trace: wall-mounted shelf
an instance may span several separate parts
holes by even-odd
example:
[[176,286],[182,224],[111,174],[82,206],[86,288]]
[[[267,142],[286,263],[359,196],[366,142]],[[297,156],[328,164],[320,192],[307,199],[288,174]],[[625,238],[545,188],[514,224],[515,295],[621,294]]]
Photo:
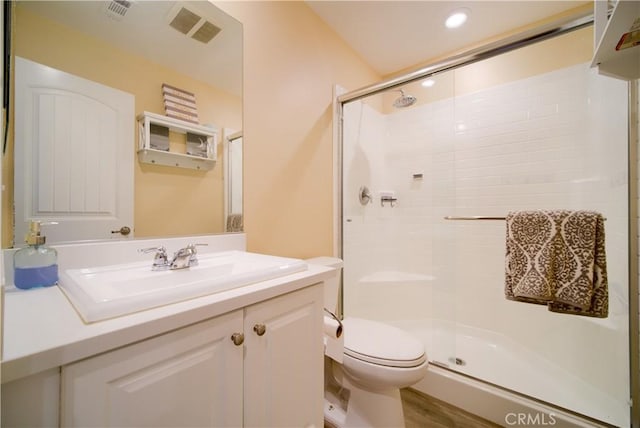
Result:
[[[199,125],[153,113],[144,112],[137,117],[139,134],[138,157],[140,162],[145,163],[202,170],[211,170],[215,166],[217,149],[218,133],[216,128]],[[151,129],[153,125],[165,128],[173,132],[195,135],[205,146],[202,155],[180,153],[163,150],[153,147]]]
[[632,80],[640,78],[640,45],[615,50],[624,35],[631,32],[634,22],[638,23],[640,19],[640,1],[630,1],[618,0],[611,15],[608,19],[607,2],[602,0],[594,0],[595,18],[595,38],[596,48],[591,67],[597,67],[600,74],[624,80]]

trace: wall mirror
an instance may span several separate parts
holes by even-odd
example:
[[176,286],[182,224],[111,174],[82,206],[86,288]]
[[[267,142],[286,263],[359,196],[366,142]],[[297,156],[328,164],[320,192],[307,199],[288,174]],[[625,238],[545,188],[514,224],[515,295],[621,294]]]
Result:
[[[130,155],[133,160],[130,190],[133,216],[132,235],[136,238],[236,232],[242,230],[242,133],[242,25],[208,1],[25,1],[15,2],[12,14],[12,76],[15,83],[16,63],[24,59],[131,95],[133,100],[130,128],[132,133]],[[165,115],[166,104],[162,89],[164,83],[194,94],[199,125],[217,128],[217,159],[214,168],[209,171],[140,163],[137,158],[138,138],[137,116],[145,112]],[[20,246],[22,241],[18,235],[13,243],[14,230],[28,221],[29,213],[19,216],[13,206],[23,203],[24,196],[18,183],[21,166],[14,156],[21,142],[16,128],[22,112],[13,110],[11,116],[14,132],[9,132],[9,142],[4,156],[3,181],[5,188],[3,204],[3,247]],[[49,226],[48,242],[65,242],[82,239],[65,234],[63,226]],[[172,131],[169,136],[171,151],[184,152],[188,137]],[[88,197],[71,203],[59,210],[70,219],[79,215],[74,206],[86,206]],[[37,164],[26,180],[47,182],[42,166]],[[83,187],[71,173],[62,172],[47,181],[56,183],[60,174],[70,182],[69,188]],[[44,196],[36,194],[29,199],[34,205]],[[80,169],[72,159],[68,169]],[[88,186],[83,193],[96,196]],[[17,100],[11,105],[17,110],[21,104]],[[19,88],[15,88],[14,97],[18,97]],[[234,166],[224,165],[231,160]],[[64,167],[55,166],[60,172]],[[67,193],[78,195],[75,190]]]

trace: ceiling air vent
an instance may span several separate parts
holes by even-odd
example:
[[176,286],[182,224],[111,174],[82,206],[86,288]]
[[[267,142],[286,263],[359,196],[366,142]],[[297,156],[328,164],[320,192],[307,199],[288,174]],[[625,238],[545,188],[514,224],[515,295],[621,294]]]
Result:
[[181,7],[178,12],[175,16],[170,22],[170,26],[177,30],[186,35],[198,24],[201,19],[200,16],[183,7]]
[[170,11],[168,18],[169,25],[183,34],[200,42],[207,43],[213,39],[221,30],[219,27],[208,21],[199,14],[177,3],[175,7]]
[[105,3],[105,12],[110,18],[118,21],[122,20],[134,2],[126,0],[112,0]]
[[203,43],[207,43],[215,37],[221,30],[220,28],[209,22],[205,21],[203,25],[198,28],[191,36],[194,39],[199,41]]

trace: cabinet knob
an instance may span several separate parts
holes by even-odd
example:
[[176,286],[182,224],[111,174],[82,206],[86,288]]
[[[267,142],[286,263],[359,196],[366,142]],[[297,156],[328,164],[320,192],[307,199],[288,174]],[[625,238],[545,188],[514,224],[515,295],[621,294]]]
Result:
[[254,332],[259,336],[260,336],[264,335],[266,331],[266,327],[264,324],[260,323],[259,324],[255,324],[253,328]]
[[242,333],[234,333],[231,335],[231,339],[236,346],[239,346],[243,344],[244,340],[244,334]]

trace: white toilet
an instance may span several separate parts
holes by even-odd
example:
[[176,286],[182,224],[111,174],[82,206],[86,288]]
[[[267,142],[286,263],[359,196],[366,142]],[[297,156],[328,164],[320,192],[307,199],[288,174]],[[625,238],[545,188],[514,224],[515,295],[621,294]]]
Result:
[[[424,344],[406,332],[395,327],[377,321],[346,317],[343,321],[344,351],[342,364],[325,357],[325,419],[328,424],[340,428],[363,427],[404,427],[404,417],[399,389],[416,383],[425,376],[428,364]],[[317,264],[336,268],[335,276],[325,282],[325,308],[334,314],[337,307],[342,260],[329,257],[320,257],[307,260],[309,264]]]

